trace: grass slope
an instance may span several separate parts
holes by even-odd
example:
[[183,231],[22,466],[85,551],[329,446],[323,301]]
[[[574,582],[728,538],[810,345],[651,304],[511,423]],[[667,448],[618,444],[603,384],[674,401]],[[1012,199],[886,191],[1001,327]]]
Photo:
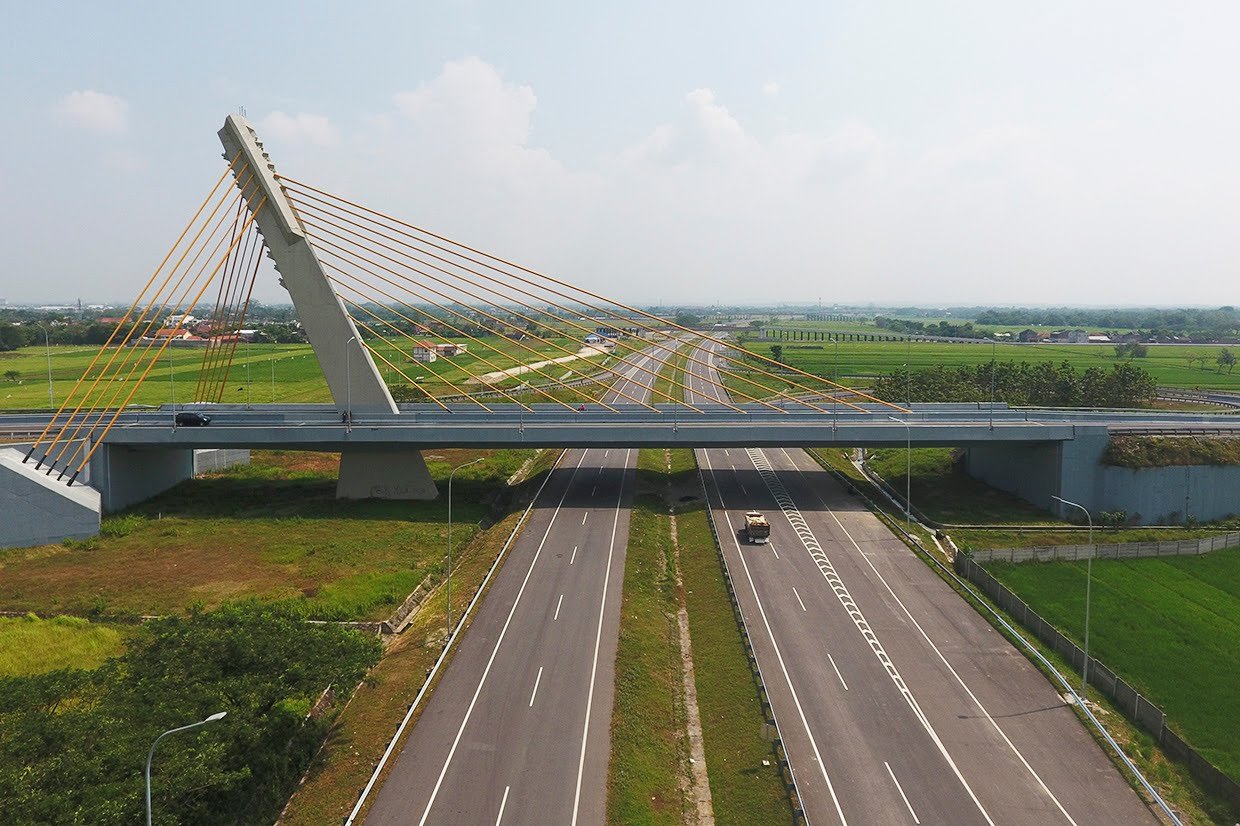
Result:
[[[1240,550],[1224,550],[1204,556],[1120,561],[1097,560],[1094,564],[1090,632],[1091,652],[1166,711],[1171,725],[1221,769],[1240,781],[1240,694],[1235,690],[1240,681]],[[1083,635],[1085,582],[1085,563],[993,564],[988,569],[1053,624],[1079,641]]]
[[[253,463],[214,477],[191,480],[125,513],[105,519],[101,536],[86,541],[0,551],[0,609],[88,614],[159,614],[180,612],[195,602],[210,608],[231,599],[251,596],[289,601],[310,617],[328,619],[373,619],[385,617],[423,578],[441,570],[447,537],[446,496],[432,502],[346,501],[335,499],[335,458],[321,454],[305,460],[300,453],[254,452]],[[507,488],[505,483],[529,452],[498,450],[481,463],[458,472],[454,484],[454,542],[465,544]],[[432,474],[442,485],[451,466],[483,453],[476,451],[443,451],[428,458]]]
[[115,626],[89,622],[85,619],[63,616],[44,620],[32,615],[22,618],[0,618],[0,677],[35,674],[68,668],[89,670],[98,667],[107,659],[120,653],[123,648],[126,635],[125,630]]

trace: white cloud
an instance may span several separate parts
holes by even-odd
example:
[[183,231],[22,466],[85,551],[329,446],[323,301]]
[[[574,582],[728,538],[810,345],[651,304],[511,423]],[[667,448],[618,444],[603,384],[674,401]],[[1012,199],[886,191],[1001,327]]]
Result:
[[294,143],[301,142],[308,142],[316,146],[324,147],[333,146],[337,140],[337,131],[326,116],[304,113],[290,114],[277,110],[268,115],[260,124],[261,134],[268,134],[277,139]]
[[53,111],[62,122],[100,134],[120,134],[126,131],[129,105],[125,100],[116,96],[93,90],[72,91],[53,106]]
[[763,84],[762,89],[763,94],[769,97],[777,97],[781,90],[781,84],[773,79]]

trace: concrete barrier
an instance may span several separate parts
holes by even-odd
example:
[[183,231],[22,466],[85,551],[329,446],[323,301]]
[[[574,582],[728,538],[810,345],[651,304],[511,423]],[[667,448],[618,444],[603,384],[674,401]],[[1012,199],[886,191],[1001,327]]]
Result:
[[978,550],[970,553],[974,561],[981,564],[997,561],[1010,563],[1064,561],[1076,561],[1090,558],[1105,559],[1130,559],[1168,556],[1199,555],[1222,549],[1240,546],[1240,532],[1194,540],[1179,540],[1154,542],[1044,546],[1021,548]]

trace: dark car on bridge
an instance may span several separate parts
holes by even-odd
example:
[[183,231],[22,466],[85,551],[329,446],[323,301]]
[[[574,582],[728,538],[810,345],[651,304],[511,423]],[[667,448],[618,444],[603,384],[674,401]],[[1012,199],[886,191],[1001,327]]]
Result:
[[186,411],[175,414],[175,424],[178,426],[192,427],[209,425],[211,421],[211,417],[197,412]]

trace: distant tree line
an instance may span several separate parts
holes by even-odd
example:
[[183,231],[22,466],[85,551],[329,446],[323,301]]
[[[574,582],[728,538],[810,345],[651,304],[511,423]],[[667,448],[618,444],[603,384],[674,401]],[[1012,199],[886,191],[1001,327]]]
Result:
[[992,337],[990,331],[977,330],[971,322],[950,322],[942,320],[936,323],[930,323],[886,317],[881,315],[874,318],[874,324],[880,328],[915,335],[919,335],[973,339],[988,339]]
[[1036,363],[994,362],[974,366],[936,367],[911,372],[901,369],[878,378],[873,387],[873,395],[894,402],[979,402],[991,399],[992,377],[995,401],[1016,405],[1068,407],[1131,407],[1146,405],[1156,397],[1157,383],[1148,372],[1127,362],[1115,365],[1110,370],[1092,366],[1080,372],[1066,361],[1057,366],[1049,362]]
[[[64,670],[32,676],[0,678],[0,823],[132,824],[144,821],[143,768],[152,741],[162,732],[225,710],[224,720],[162,741],[152,767],[155,821],[164,824],[272,824],[328,731],[335,712],[379,655],[378,641],[335,625],[308,625],[292,612],[268,605],[247,604],[145,623],[128,643],[124,654],[93,670]],[[336,703],[310,713],[318,698],[331,685]]]
[[1153,338],[1164,339],[1179,335],[1199,341],[1212,341],[1240,333],[1240,315],[1233,306],[1224,306],[1217,309],[1094,309],[1068,308],[1016,308],[986,309],[976,314],[975,321],[979,324],[1013,326],[1024,325],[1028,326],[1071,327],[1101,330],[1144,330]]

